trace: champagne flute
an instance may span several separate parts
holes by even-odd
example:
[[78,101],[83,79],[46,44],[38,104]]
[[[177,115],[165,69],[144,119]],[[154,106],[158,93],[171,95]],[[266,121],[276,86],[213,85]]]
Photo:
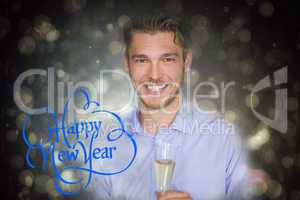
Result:
[[156,188],[157,192],[165,192],[170,189],[171,182],[173,175],[175,167],[175,150],[172,145],[172,144],[167,142],[161,141],[160,141],[156,143],[155,150],[155,155],[156,155],[154,164],[155,168],[156,182]]

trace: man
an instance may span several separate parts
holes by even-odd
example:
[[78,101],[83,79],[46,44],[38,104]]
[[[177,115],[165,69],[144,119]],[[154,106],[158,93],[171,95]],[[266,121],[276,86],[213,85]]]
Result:
[[[247,197],[244,191],[247,187],[247,168],[244,154],[237,136],[232,126],[218,117],[203,113],[188,105],[188,101],[184,103],[180,88],[183,81],[184,74],[190,70],[192,61],[192,51],[187,48],[187,41],[180,22],[175,19],[159,15],[155,16],[142,17],[131,20],[124,28],[124,37],[126,48],[124,59],[124,67],[129,74],[138,95],[138,107],[126,118],[126,122],[138,145],[137,157],[132,166],[126,171],[116,176],[96,178],[95,189],[96,198],[113,199],[152,200],[157,199],[161,200],[220,199],[242,199]],[[154,157],[155,143],[159,140],[168,140],[176,150],[176,163],[174,175],[172,181],[172,189],[163,193],[156,192],[155,184]]]

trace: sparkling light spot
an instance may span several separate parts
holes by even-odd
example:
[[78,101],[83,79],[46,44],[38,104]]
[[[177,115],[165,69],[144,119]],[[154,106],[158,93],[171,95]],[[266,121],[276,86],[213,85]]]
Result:
[[263,129],[258,130],[258,132],[253,136],[249,138],[247,143],[249,148],[252,150],[256,150],[260,149],[262,145],[263,145],[267,142],[268,142],[270,138],[270,134],[268,129],[267,128],[263,128]]
[[34,177],[33,173],[29,170],[25,170],[21,172],[19,176],[19,179],[20,183],[28,187],[31,187],[33,185]]
[[122,46],[121,42],[117,41],[112,41],[109,45],[109,47],[108,47],[110,51],[113,55],[115,55],[121,52],[122,50]]
[[47,38],[47,34],[53,29],[53,24],[52,26],[51,19],[47,16],[43,15],[39,15],[41,16],[36,17],[34,24],[34,26],[33,28],[35,32],[39,34],[41,38],[45,39]]
[[224,13],[228,13],[230,10],[231,9],[227,6],[225,6],[223,10],[224,10]]
[[262,2],[259,6],[259,13],[264,17],[272,17],[274,13],[275,9],[275,8],[272,2],[270,1],[266,1]]
[[35,191],[39,192],[40,193],[46,193],[46,184],[49,179],[50,178],[46,175],[37,175],[34,182],[34,187]]
[[202,15],[194,15],[191,20],[192,25],[193,27],[197,27],[201,29],[200,30],[205,28],[207,27],[209,23],[208,18]]
[[249,30],[243,29],[239,31],[238,34],[239,41],[242,43],[247,43],[251,41],[251,32]]
[[66,74],[64,70],[62,69],[58,69],[57,71],[57,75],[59,78],[63,78]]
[[123,28],[125,24],[129,22],[130,21],[130,17],[126,15],[122,15],[118,18],[117,22],[118,20],[118,23],[119,27]]
[[253,73],[254,69],[254,61],[250,59],[242,61],[240,65],[241,71],[243,75],[249,75]]
[[60,32],[58,30],[54,29],[50,31],[49,31],[46,36],[46,40],[49,42],[53,42],[57,40],[58,40],[58,39],[60,36]]
[[33,94],[31,89],[26,87],[23,87],[21,91],[21,96],[22,100],[25,105],[32,103],[33,99]]
[[36,43],[34,39],[30,36],[26,36],[22,38],[19,42],[18,47],[21,54],[30,55],[34,52],[36,47]]
[[255,108],[256,107],[259,105],[259,98],[256,94],[250,95],[250,94],[246,96],[246,106]]
[[225,120],[226,120],[232,123],[236,122],[237,118],[237,116],[235,112],[230,110],[228,111],[226,111],[224,116]]
[[268,189],[266,194],[268,194],[266,195],[272,199],[276,199],[279,198],[282,192],[282,187],[280,183],[278,181],[274,180],[273,181],[272,179],[268,181]]
[[110,23],[106,25],[106,29],[109,31],[113,31],[114,29],[114,28],[113,24]]

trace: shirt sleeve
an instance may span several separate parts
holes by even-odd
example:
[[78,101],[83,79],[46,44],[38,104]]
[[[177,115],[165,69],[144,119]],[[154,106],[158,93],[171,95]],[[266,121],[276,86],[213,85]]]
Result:
[[248,157],[246,149],[241,140],[237,132],[233,130],[232,134],[228,135],[227,140],[227,155],[225,172],[226,176],[225,178],[226,190],[226,198],[232,200],[236,200],[253,199],[250,194],[249,189],[250,185],[248,169]]

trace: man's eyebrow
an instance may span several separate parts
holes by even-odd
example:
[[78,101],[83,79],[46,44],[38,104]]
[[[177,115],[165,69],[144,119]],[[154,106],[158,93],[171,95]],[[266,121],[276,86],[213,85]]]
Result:
[[177,53],[166,53],[162,55],[160,56],[162,57],[179,57],[179,54]]
[[131,59],[140,58],[147,58],[149,57],[143,54],[133,54],[135,55],[131,55]]

